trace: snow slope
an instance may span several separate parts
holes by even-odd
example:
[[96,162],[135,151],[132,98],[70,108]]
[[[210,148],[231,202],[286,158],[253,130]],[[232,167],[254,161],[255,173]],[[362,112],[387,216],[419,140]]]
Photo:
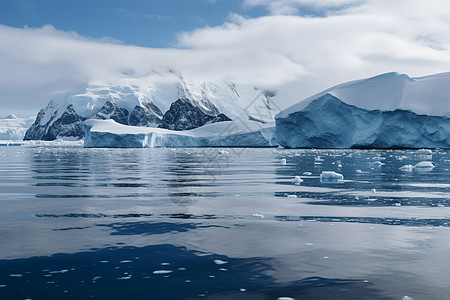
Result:
[[120,124],[112,120],[97,120],[91,119],[85,121],[86,129],[86,134],[84,143],[85,147],[138,148],[161,147],[265,147],[277,145],[273,138],[274,130],[274,124],[263,124],[251,121],[227,121],[218,123],[208,124],[194,129],[182,131],[176,131],[158,128],[129,126]]
[[285,118],[290,114],[300,111],[307,107],[311,102],[328,94],[332,95],[344,102],[344,103],[368,110],[392,111],[397,109],[406,110],[410,110],[418,114],[423,114],[431,116],[445,116],[450,117],[450,72],[417,78],[412,78],[404,74],[400,74],[393,72],[365,79],[348,82],[333,87],[295,104],[279,113],[276,118]]
[[5,118],[0,119],[0,140],[22,140],[28,128],[32,125],[35,120],[35,117],[23,118],[18,118],[12,114]]

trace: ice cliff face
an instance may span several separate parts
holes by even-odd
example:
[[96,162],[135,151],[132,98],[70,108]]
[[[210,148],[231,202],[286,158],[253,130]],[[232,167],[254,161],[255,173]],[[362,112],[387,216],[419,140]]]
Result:
[[84,142],[84,146],[89,148],[96,147],[127,148],[177,147],[270,147],[278,145],[273,138],[274,132],[274,124],[262,124],[251,121],[227,121],[205,125],[201,127],[189,130],[182,131],[178,131],[156,128],[125,126],[112,120],[96,120],[92,119],[85,122],[86,128],[86,136]]
[[88,85],[83,93],[63,96],[60,100],[53,100],[37,115],[35,123],[30,127],[25,136],[25,140],[53,140],[59,137],[72,137],[81,138],[85,135],[83,121],[91,118],[104,120],[111,119],[121,124],[134,126],[157,127],[175,130],[184,130],[196,128],[206,124],[237,119],[248,120],[257,120],[262,123],[273,121],[273,116],[261,115],[253,102],[261,102],[269,111],[271,98],[276,94],[251,87],[241,87],[224,81],[212,83],[189,81],[177,74],[170,73],[170,80],[158,82],[148,82],[135,84],[107,85]]
[[286,116],[282,112],[276,118],[275,138],[280,145],[291,148],[450,148],[450,117],[420,115],[411,111],[397,109],[392,111],[370,110],[360,108],[345,103],[333,95],[326,94],[308,103],[306,107],[301,110],[292,112]]

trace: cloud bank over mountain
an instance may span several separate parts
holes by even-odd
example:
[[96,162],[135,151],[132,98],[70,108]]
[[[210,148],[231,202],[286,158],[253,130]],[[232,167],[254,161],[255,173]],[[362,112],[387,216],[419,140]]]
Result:
[[209,81],[224,79],[250,85],[280,89],[281,107],[294,103],[332,85],[345,81],[391,71],[395,71],[413,76],[421,76],[450,70],[450,1],[344,1],[280,0],[270,1],[246,0],[243,6],[265,8],[268,14],[254,19],[232,13],[222,26],[199,28],[193,31],[179,33],[175,48],[149,48],[123,44],[119,41],[105,37],[99,40],[81,36],[74,32],[63,32],[49,25],[38,28],[17,28],[0,25],[0,88],[2,92],[0,103],[2,110],[35,112],[53,98],[65,92],[80,89],[87,83],[119,83],[150,80],[167,80],[158,74],[162,70],[172,69],[188,78]]

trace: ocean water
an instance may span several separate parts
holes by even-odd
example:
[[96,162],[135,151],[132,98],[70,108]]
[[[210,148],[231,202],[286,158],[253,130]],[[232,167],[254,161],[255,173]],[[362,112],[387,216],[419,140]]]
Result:
[[[398,299],[449,299],[450,233],[450,152],[437,149],[430,154],[423,151],[242,149],[85,149],[80,147],[42,146],[0,147],[0,299]],[[321,171],[336,171],[344,176],[344,181],[328,182],[320,179]],[[416,168],[409,172],[398,170],[403,165],[414,165],[422,161],[431,161],[435,168]],[[296,185],[295,176],[304,180]]]

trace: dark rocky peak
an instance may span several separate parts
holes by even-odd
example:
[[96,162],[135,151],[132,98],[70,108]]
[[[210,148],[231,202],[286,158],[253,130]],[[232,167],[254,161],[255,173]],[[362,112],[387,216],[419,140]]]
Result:
[[116,104],[108,100],[103,106],[100,110],[93,118],[98,119],[106,120],[107,119],[111,119],[121,124],[128,125],[129,125],[128,121],[128,117],[129,113],[127,109],[118,107]]
[[188,99],[178,99],[177,101],[173,102],[161,121],[161,124],[157,127],[168,129],[181,131],[182,130],[187,130],[196,128],[204,125],[208,123],[213,123],[223,121],[227,121],[232,120],[223,114],[214,115],[207,114],[202,110],[198,107],[193,105]]

